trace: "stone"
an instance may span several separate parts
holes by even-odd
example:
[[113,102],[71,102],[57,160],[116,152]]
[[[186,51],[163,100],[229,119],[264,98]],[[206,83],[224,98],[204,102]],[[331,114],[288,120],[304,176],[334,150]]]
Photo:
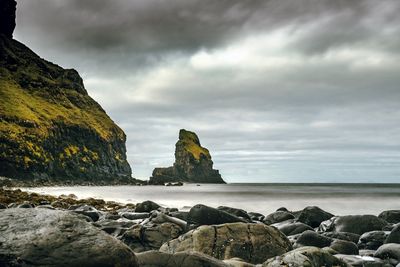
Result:
[[180,182],[203,183],[225,183],[218,170],[213,169],[213,163],[209,150],[201,146],[198,136],[193,132],[188,131],[182,128],[179,133],[179,139],[176,144],[175,155],[175,162],[173,166],[166,168],[155,168],[149,181],[150,184],[164,184],[170,182]]
[[113,220],[107,219],[103,219],[105,220],[100,220],[92,224],[95,226],[109,234],[115,237],[121,236],[123,234],[129,229],[136,224],[135,222],[130,220],[124,219]]
[[270,226],[274,226],[287,236],[289,236],[299,234],[307,230],[311,230],[313,231],[314,229],[307,225],[303,223],[299,222],[294,222],[294,220],[289,220],[278,223],[273,224]]
[[3,266],[138,266],[136,257],[132,251],[124,244],[118,240],[93,226],[84,220],[84,216],[65,211],[42,209],[8,209],[0,212],[0,265]]
[[314,247],[302,247],[291,251],[284,254],[270,259],[263,263],[261,267],[288,267],[286,266],[295,267],[301,267],[305,266],[309,267],[334,266],[347,267],[348,265],[343,261],[335,257],[325,250],[320,248]]
[[329,220],[322,222],[319,227],[319,231],[347,232],[361,235],[364,233],[376,230],[382,230],[383,227],[387,225],[387,222],[373,215],[349,215],[343,216],[333,217]]
[[11,38],[13,37],[13,32],[16,26],[16,8],[17,2],[14,0],[2,0],[0,3],[0,34],[4,34],[6,37]]
[[246,262],[257,264],[263,262],[268,258],[288,252],[292,247],[288,239],[280,231],[273,227],[262,224],[236,223],[228,223],[228,224],[205,226],[201,226],[184,234],[177,238],[166,243],[161,246],[160,251],[170,253],[174,253],[184,251],[195,251],[203,253],[218,259],[224,260],[237,257],[242,259]]
[[142,225],[138,224],[129,229],[124,233],[120,239],[126,244],[135,252],[141,252],[145,251],[158,249],[166,242],[176,238],[182,234],[183,229],[177,225],[172,223],[167,222],[157,225]]
[[333,240],[329,247],[334,250],[341,254],[353,255],[357,255],[359,254],[359,250],[356,244],[350,241],[349,241],[337,239],[335,240]]
[[360,235],[352,233],[344,232],[321,232],[320,234],[324,236],[336,239],[338,239],[350,241],[356,244],[358,243],[360,236]]
[[125,218],[131,220],[145,219],[150,217],[150,213],[148,212],[120,212],[119,214],[120,216]]
[[392,243],[388,243],[379,247],[376,251],[374,255],[374,257],[375,257],[383,259],[389,259],[396,264],[400,263],[400,244]]
[[76,213],[81,214],[90,218],[94,222],[98,221],[101,216],[102,215],[100,211],[93,207],[85,204],[81,205],[73,205],[69,207],[69,211],[70,210]]
[[396,243],[400,244],[400,223],[398,224],[397,224],[389,234],[386,239],[384,243]]
[[140,267],[203,267],[233,267],[225,263],[209,256],[198,252],[180,252],[173,254],[166,253],[158,251],[146,251],[148,252],[137,253],[138,262]]
[[336,254],[333,256],[341,260],[354,267],[388,267],[388,265],[386,265],[384,261],[378,258],[368,256],[352,255],[338,254]]
[[258,221],[262,222],[264,220],[265,216],[263,214],[254,212],[248,212],[248,214],[250,217],[252,221]]
[[220,206],[216,209],[224,211],[233,215],[241,218],[249,222],[251,222],[252,221],[250,217],[247,212],[242,209],[240,209],[229,207],[224,206]]
[[389,231],[370,231],[372,232],[367,232],[361,235],[358,244],[358,248],[363,249],[375,250],[381,246],[383,244],[390,233]]
[[224,260],[222,261],[227,264],[231,267],[255,267],[255,265],[248,263],[239,258],[230,258],[232,259]]
[[149,200],[139,203],[136,205],[135,212],[141,213],[146,212],[151,212],[151,211],[159,209],[161,206],[154,202]]
[[310,206],[305,208],[300,212],[300,213],[298,217],[298,221],[308,225],[314,228],[319,226],[321,222],[328,220],[334,216],[334,215],[328,212],[327,212],[316,206]]
[[263,221],[264,223],[269,225],[277,223],[291,219],[295,219],[294,215],[289,212],[285,211],[276,211],[266,216]]
[[33,208],[34,206],[30,203],[25,201],[25,202],[19,205],[18,204],[18,208]]
[[239,222],[246,222],[245,220],[224,211],[220,210],[200,204],[193,206],[190,210],[187,219],[188,224],[201,225],[208,225],[228,223]]
[[400,223],[400,210],[386,210],[388,211],[384,211],[378,215],[378,217],[390,223],[394,223],[395,224]]
[[0,209],[7,209],[7,205],[6,204],[0,203]]

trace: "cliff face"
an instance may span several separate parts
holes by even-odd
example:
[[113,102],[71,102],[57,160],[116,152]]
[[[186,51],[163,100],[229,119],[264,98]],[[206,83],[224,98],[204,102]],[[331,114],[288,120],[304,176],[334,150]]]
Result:
[[[3,27],[3,21],[15,21],[15,8],[8,8],[9,2],[15,1],[1,1],[2,23],[0,39],[0,175],[26,181],[48,181],[61,182],[106,184],[131,182],[131,169],[126,159],[125,134],[107,115],[100,105],[89,96],[78,73],[72,69],[64,69],[41,58],[24,45],[10,38],[9,27]],[[4,10],[11,10],[14,15],[4,16]]]
[[199,139],[195,133],[182,129],[179,133],[179,139],[176,144],[175,157],[175,162],[172,167],[164,168],[155,168],[150,179],[150,184],[160,184],[168,182],[177,182],[210,183],[225,183],[221,177],[218,170],[213,170],[213,163],[209,151],[205,148],[201,146]]

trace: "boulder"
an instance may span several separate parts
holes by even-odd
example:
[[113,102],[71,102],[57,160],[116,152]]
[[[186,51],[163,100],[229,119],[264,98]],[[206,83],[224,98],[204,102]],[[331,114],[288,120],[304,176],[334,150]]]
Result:
[[361,235],[364,233],[376,230],[380,230],[387,225],[387,222],[373,215],[348,215],[346,216],[333,217],[329,220],[322,222],[319,227],[319,231],[347,232],[353,233]]
[[127,230],[125,232],[120,239],[126,244],[135,252],[141,252],[151,250],[157,250],[166,242],[176,238],[183,232],[182,228],[177,225],[172,223],[167,222],[157,225],[142,225],[138,224]]
[[334,250],[341,254],[353,255],[357,255],[359,254],[359,250],[356,244],[350,241],[349,241],[337,239],[335,240],[333,240],[329,247]]
[[241,218],[249,222],[251,222],[252,221],[248,213],[242,209],[240,209],[229,207],[224,206],[220,206],[216,209],[224,211],[233,215]]
[[396,243],[400,244],[400,224],[397,224],[389,234],[386,239],[384,243]]
[[360,236],[360,235],[352,233],[344,232],[321,232],[320,234],[324,236],[336,239],[339,239],[353,242],[353,243],[357,244],[359,240]]
[[386,210],[388,211],[384,211],[378,215],[378,217],[390,223],[394,223],[395,224],[400,223],[400,210]]
[[277,223],[291,219],[295,219],[294,215],[289,212],[285,211],[276,211],[266,216],[263,221],[265,224],[269,225]]
[[246,222],[245,220],[238,217],[222,210],[220,210],[200,204],[193,206],[190,210],[187,218],[187,222],[191,224],[198,225],[208,225],[228,223],[239,222]]
[[135,222],[130,220],[124,219],[113,220],[107,219],[102,219],[92,224],[107,233],[116,237],[120,236],[123,234],[130,228],[136,224]]
[[334,216],[334,215],[328,212],[327,212],[316,206],[310,206],[305,208],[300,212],[300,213],[298,217],[298,221],[306,224],[314,228],[319,226],[321,222],[328,220]]
[[141,203],[139,203],[136,205],[135,212],[142,213],[150,212],[154,210],[158,210],[160,207],[161,206],[152,201],[148,200]]
[[137,253],[138,262],[140,267],[203,267],[231,267],[231,266],[221,261],[204,254],[197,252],[180,252],[173,254],[165,253],[158,251],[146,251],[148,252]]
[[65,211],[42,209],[8,209],[0,212],[0,266],[138,266],[134,253],[124,244],[118,240],[102,231],[85,221],[84,216]]
[[150,213],[148,212],[120,212],[119,214],[120,216],[130,220],[134,220],[145,219],[150,217]]
[[354,267],[388,267],[388,265],[386,265],[384,261],[378,258],[367,256],[351,255],[339,254],[335,254],[334,256],[339,259]]
[[370,231],[372,232],[367,232],[361,235],[358,243],[358,247],[361,249],[375,250],[381,246],[383,244],[390,233],[389,231]]
[[242,259],[246,262],[253,263],[261,263],[271,257],[285,253],[293,248],[288,239],[276,228],[261,224],[233,223],[218,225],[202,226],[183,235],[178,238],[164,244],[159,250],[163,252],[174,253],[182,251],[197,251],[211,256],[215,258],[223,260],[237,257]]
[[301,247],[286,253],[280,256],[275,257],[268,260],[262,264],[262,267],[285,267],[289,266],[294,267],[301,267],[305,266],[310,267],[333,266],[347,267],[348,265],[343,261],[335,257],[325,250],[320,248],[314,247]]
[[311,230],[313,231],[314,229],[307,225],[303,223],[299,222],[294,222],[294,220],[288,220],[278,223],[273,224],[270,226],[273,226],[277,228],[283,233],[287,236],[299,234],[307,230]]
[[396,263],[397,265],[400,261],[400,244],[393,243],[389,243],[381,246],[377,249],[374,255],[374,257],[375,257],[383,259],[392,259],[395,260],[391,262],[397,261]]
[[69,207],[69,210],[71,210],[76,213],[81,214],[88,217],[94,222],[98,221],[101,215],[102,215],[100,211],[93,207],[85,204],[81,205],[73,205]]

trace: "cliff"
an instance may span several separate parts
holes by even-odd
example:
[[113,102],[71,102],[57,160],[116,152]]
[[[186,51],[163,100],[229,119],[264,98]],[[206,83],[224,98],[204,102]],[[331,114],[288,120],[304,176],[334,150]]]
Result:
[[131,183],[135,180],[131,178],[131,169],[126,159],[125,134],[110,118],[96,101],[90,97],[84,87],[83,82],[77,71],[70,69],[64,69],[41,58],[20,42],[12,39],[12,32],[15,26],[15,0],[5,0],[0,3],[1,20],[0,39],[0,176],[10,177],[20,181],[43,183],[104,184]]
[[179,133],[179,139],[176,144],[175,155],[175,162],[172,167],[164,168],[155,168],[149,182],[151,184],[162,184],[168,182],[179,182],[202,183],[225,183],[218,171],[213,169],[213,163],[209,150],[201,146],[199,139],[195,133],[181,129]]

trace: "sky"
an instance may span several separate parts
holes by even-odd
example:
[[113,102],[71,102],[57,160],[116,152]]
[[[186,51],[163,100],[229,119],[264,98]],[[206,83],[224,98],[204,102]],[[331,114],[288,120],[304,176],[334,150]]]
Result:
[[400,182],[400,15],[400,0],[361,0],[357,1],[327,0],[53,0],[18,0],[17,13],[17,27],[13,37],[28,46],[42,57],[64,67],[78,69],[89,93],[127,134],[127,155],[135,177],[148,180],[153,168],[171,166],[174,160],[174,150],[180,128],[197,132],[203,146],[210,150],[216,168],[228,182]]

